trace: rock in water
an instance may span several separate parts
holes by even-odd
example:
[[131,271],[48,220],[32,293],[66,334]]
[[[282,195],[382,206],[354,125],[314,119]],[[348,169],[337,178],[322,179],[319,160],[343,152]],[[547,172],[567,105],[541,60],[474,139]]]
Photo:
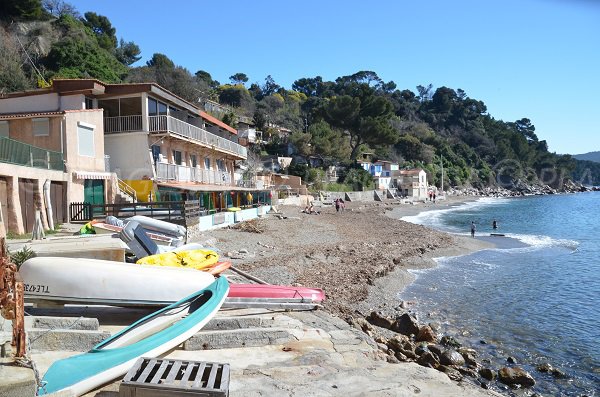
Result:
[[507,367],[502,367],[498,373],[500,381],[508,385],[520,385],[524,387],[531,387],[535,385],[535,381],[533,377],[526,371],[519,367],[515,367],[511,368]]

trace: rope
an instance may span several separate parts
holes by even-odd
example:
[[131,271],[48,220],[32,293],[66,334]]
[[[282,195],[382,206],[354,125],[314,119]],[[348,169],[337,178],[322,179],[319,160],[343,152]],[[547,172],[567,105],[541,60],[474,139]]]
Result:
[[35,363],[35,362],[26,356],[26,357],[21,358],[17,358],[15,361],[16,364],[22,367],[29,368],[33,370],[37,389],[41,387],[44,391],[46,395],[47,392],[45,386],[46,382],[42,382],[39,372]]

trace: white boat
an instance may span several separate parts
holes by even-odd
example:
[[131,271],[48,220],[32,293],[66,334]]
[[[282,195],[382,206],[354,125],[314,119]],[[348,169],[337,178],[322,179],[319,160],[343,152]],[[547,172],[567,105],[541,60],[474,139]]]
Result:
[[121,306],[155,306],[171,304],[185,296],[208,286],[214,281],[214,275],[193,269],[142,265],[111,261],[90,259],[55,257],[35,257],[24,262],[19,270],[24,282],[26,301],[36,303],[53,303],[64,304],[68,303],[105,304]]

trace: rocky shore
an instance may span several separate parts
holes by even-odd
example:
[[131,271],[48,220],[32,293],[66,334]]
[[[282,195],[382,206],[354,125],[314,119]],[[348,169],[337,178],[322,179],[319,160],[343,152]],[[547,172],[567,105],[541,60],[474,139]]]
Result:
[[439,209],[477,198],[472,196],[449,197],[438,204],[424,203],[412,205],[392,203],[349,203],[345,212],[336,213],[334,208],[324,206],[319,216],[302,213],[298,207],[280,207],[277,214],[270,214],[251,229],[260,233],[227,229],[211,231],[207,236],[238,268],[272,284],[298,285],[322,288],[328,297],[323,304],[325,310],[341,318],[370,337],[378,346],[384,359],[389,363],[412,362],[439,370],[455,381],[467,380],[484,388],[491,388],[498,391],[531,387],[535,382],[533,377],[515,365],[493,368],[477,359],[477,351],[467,346],[461,346],[454,338],[442,334],[436,325],[418,321],[417,315],[411,311],[411,302],[400,302],[396,295],[415,278],[408,270],[435,267],[434,257],[458,255],[490,247],[490,243],[447,234],[398,220],[400,216],[411,215],[430,209]]

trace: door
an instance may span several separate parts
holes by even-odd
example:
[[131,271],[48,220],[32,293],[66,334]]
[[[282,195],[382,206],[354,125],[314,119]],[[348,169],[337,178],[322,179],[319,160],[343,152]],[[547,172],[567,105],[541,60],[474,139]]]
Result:
[[[97,204],[104,205],[104,181],[100,179],[84,179],[84,202],[92,204]],[[100,214],[104,213],[103,208],[93,207],[93,214]]]
[[34,191],[34,185],[33,181],[25,179],[19,179],[18,183],[19,187],[19,196],[21,208],[21,213],[23,221],[25,232],[32,232],[35,221]]
[[50,198],[52,206],[54,222],[55,226],[66,222],[65,191],[64,184],[60,182],[51,182],[50,191]]

